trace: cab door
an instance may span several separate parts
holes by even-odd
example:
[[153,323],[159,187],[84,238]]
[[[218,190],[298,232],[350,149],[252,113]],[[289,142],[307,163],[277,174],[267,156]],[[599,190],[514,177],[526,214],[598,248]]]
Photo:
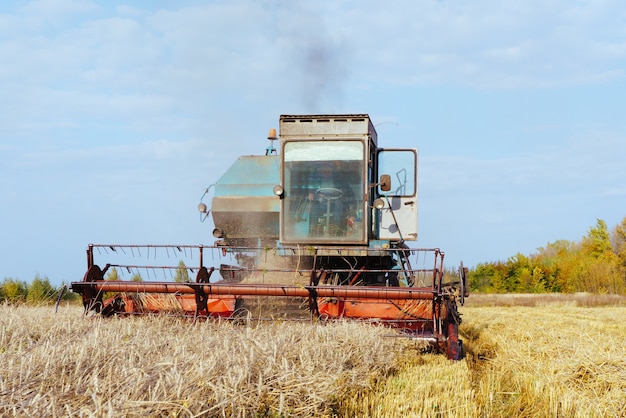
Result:
[[388,175],[390,185],[385,192],[379,183],[377,187],[377,194],[385,203],[382,209],[377,209],[377,228],[378,238],[382,240],[401,241],[412,241],[417,240],[418,205],[417,194],[417,149],[395,149],[380,149],[377,154],[378,162],[378,180],[384,175]]

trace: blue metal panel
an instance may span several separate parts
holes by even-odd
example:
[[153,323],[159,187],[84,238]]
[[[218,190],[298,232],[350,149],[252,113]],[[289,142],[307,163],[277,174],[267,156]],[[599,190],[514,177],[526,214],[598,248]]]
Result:
[[215,226],[223,231],[225,241],[232,245],[258,245],[260,240],[275,242],[279,235],[279,222],[280,200],[273,192],[274,186],[280,183],[280,158],[276,156],[243,156],[238,158],[216,183],[214,195],[212,202],[212,214]]
[[233,164],[220,178],[216,183],[215,188],[215,196],[244,196],[248,197],[273,196],[273,187],[280,183],[280,158],[277,156],[241,156]]

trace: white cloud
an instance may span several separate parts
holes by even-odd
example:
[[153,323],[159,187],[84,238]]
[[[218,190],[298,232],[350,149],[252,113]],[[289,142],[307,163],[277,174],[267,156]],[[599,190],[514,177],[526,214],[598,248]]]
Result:
[[131,6],[126,4],[122,4],[115,7],[116,13],[122,16],[143,17],[151,13],[147,10]]
[[[225,96],[256,103],[270,100],[295,105],[304,111],[341,110],[355,91],[367,90],[373,80],[402,85],[459,85],[477,88],[548,88],[556,86],[623,81],[626,50],[622,25],[613,15],[612,3],[580,5],[563,1],[546,3],[509,2],[486,8],[484,3],[456,4],[437,2],[340,3],[322,6],[299,2],[282,5],[244,1],[191,5],[169,10],[139,11],[122,4],[110,11],[88,2],[29,2],[20,14],[2,16],[13,27],[53,10],[56,17],[84,16],[51,32],[42,27],[27,25],[10,40],[0,41],[0,53],[12,63],[1,67],[0,76],[6,83],[4,112],[15,116],[46,113],[45,104],[36,102],[35,97],[48,97],[57,103],[57,112],[76,113],[71,103],[80,103],[81,114],[113,107],[121,99],[120,111],[145,113],[150,108],[206,109],[220,111]],[[75,97],[76,101],[57,101],[55,96]]]
[[550,194],[556,196],[567,196],[594,195],[604,188],[603,184],[626,184],[626,171],[623,167],[623,157],[626,153],[626,135],[606,132],[585,132],[569,138],[562,145],[547,148],[540,144],[521,155],[507,156],[503,155],[490,159],[447,155],[437,156],[422,156],[422,178],[429,183],[437,184],[437,194],[447,194],[455,191],[476,194],[484,198],[491,196],[504,195],[516,200],[525,196]]
[[[333,96],[349,79],[378,78],[401,84],[450,83],[485,88],[549,87],[554,85],[605,82],[606,77],[623,77],[621,70],[626,54],[623,25],[614,12],[620,8],[612,2],[581,4],[566,2],[507,2],[486,7],[484,3],[458,4],[430,1],[423,2],[345,3],[312,7],[303,1],[281,6],[267,3],[237,1],[184,7],[145,13],[121,4],[116,10],[120,15],[85,20],[67,34],[50,39],[41,46],[48,50],[65,46],[78,48],[79,66],[84,71],[97,71],[107,67],[124,68],[136,76],[130,80],[140,85],[148,81],[142,69],[149,69],[159,81],[192,82],[218,87],[239,82],[251,87],[250,77],[257,81],[278,75],[294,82],[297,87],[310,82],[314,91],[321,81],[334,79],[326,94]],[[86,2],[67,1],[59,3],[34,1],[25,8],[29,15],[43,16],[53,9],[58,16],[95,11],[96,7]],[[53,63],[51,59],[43,57],[38,64]],[[67,49],[62,57],[75,56]]]
[[[351,34],[352,46],[363,45],[356,62],[367,63],[367,73],[376,72],[378,78],[401,84],[415,84],[448,83],[485,88],[543,88],[561,85],[597,82],[598,75],[622,66],[625,56],[620,47],[611,47],[617,35],[623,37],[623,20],[612,16],[621,8],[616,2],[590,3],[584,6],[566,1],[552,2],[506,2],[495,5],[483,2],[457,3],[434,2],[388,2],[383,5],[357,3],[346,13],[333,16],[330,26]],[[358,75],[364,72],[358,65],[354,69]],[[372,28],[359,32],[358,27]],[[603,53],[602,46],[609,49]]]
[[93,1],[83,0],[31,0],[21,7],[20,11],[26,15],[49,16],[64,16],[96,10],[98,8]]

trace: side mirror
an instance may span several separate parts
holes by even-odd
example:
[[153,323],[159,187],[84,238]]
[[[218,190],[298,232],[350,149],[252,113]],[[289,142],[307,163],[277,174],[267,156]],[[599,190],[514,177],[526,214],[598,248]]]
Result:
[[379,184],[381,191],[386,192],[390,191],[391,189],[391,176],[387,174],[381,174]]

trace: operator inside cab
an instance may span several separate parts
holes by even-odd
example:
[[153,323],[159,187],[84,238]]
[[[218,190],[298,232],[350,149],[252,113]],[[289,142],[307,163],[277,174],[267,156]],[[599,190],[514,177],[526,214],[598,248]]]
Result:
[[313,181],[315,185],[308,193],[308,199],[312,202],[309,219],[309,236],[338,236],[345,235],[348,231],[349,224],[354,222],[356,218],[356,212],[354,206],[354,195],[349,180],[356,176],[350,174],[347,169],[342,170],[340,162],[323,161],[316,177]]
[[362,220],[363,212],[363,144],[358,141],[340,141],[308,142],[301,141],[286,143],[284,153],[285,217],[283,218],[284,238],[291,242],[326,242],[330,243],[359,241],[363,239],[364,231]]

